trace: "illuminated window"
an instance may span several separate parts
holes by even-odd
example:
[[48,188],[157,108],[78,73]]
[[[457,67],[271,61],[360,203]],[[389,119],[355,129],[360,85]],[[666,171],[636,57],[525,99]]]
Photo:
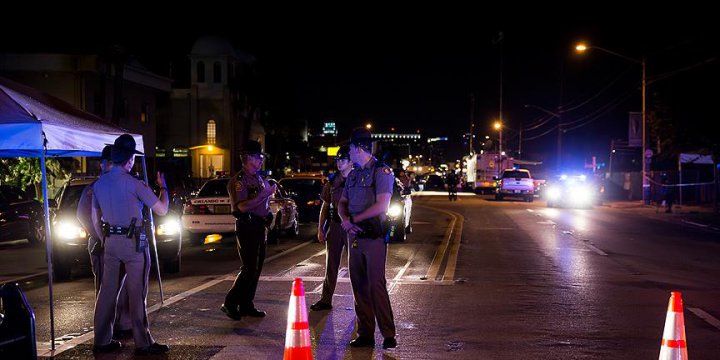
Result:
[[216,83],[221,83],[222,77],[222,70],[221,63],[216,61],[213,65],[213,82]]
[[201,61],[197,63],[196,67],[197,77],[197,81],[198,83],[202,83],[205,82],[205,66],[204,62]]
[[214,120],[209,120],[207,124],[207,141],[208,145],[212,145],[216,143],[216,124]]
[[140,119],[141,123],[146,123],[148,120],[149,109],[149,105],[147,103],[143,103],[141,109]]

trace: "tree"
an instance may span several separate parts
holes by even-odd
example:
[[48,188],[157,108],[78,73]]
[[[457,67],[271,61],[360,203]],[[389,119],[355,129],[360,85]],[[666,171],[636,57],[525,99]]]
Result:
[[[38,199],[42,199],[42,191],[41,187],[42,177],[39,158],[33,158],[22,157],[18,158],[6,158],[0,159],[0,182],[4,184],[7,183],[20,187],[23,191],[32,186]],[[48,158],[46,161],[46,170],[49,178],[57,180],[67,180],[78,165],[76,160],[72,158]]]

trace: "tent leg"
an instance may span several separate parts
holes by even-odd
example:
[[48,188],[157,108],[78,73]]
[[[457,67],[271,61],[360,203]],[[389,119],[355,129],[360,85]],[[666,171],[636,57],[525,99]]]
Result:
[[52,239],[50,235],[49,206],[48,198],[49,196],[47,182],[47,174],[45,160],[46,162],[45,151],[41,152],[40,161],[42,177],[43,199],[44,208],[45,234],[48,273],[49,295],[50,334],[51,350],[55,351],[55,334],[54,323],[53,280],[52,249]]
[[[151,227],[151,238],[153,247],[155,254],[157,277],[159,286],[160,294],[161,305],[164,304],[164,294],[162,282],[161,278],[159,261],[156,242],[154,221],[152,209],[148,211]],[[146,161],[145,156],[142,156],[142,160],[144,179],[147,185],[150,186],[150,182],[148,181],[148,177],[146,165]]]

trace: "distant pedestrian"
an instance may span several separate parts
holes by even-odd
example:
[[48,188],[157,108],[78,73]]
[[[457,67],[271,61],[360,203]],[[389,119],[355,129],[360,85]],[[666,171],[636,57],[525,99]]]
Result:
[[665,213],[671,213],[674,199],[674,186],[670,182],[666,174],[664,174],[662,178],[662,198],[665,204]]
[[446,176],[446,183],[448,188],[448,192],[449,200],[452,201],[457,201],[457,192],[458,178],[454,170],[449,170]]

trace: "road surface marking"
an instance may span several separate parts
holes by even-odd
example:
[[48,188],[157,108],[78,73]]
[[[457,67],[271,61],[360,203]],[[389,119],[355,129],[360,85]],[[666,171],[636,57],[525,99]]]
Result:
[[[425,279],[432,280],[436,280],[440,268],[446,253],[448,254],[448,259],[442,280],[446,280],[452,282],[456,268],[457,259],[461,240],[464,221],[464,216],[456,212],[422,205],[417,205],[430,210],[442,212],[448,215],[452,218],[449,226],[446,231],[444,239],[436,251],[435,256],[426,274]],[[460,221],[458,225],[458,218]],[[456,225],[458,229],[456,230]]]
[[[150,314],[158,310],[162,307],[166,307],[184,299],[192,295],[229,279],[234,280],[237,274],[235,272],[219,276],[214,279],[196,287],[176,295],[166,300],[164,304],[157,303],[147,309],[147,313]],[[45,343],[38,343],[37,353],[39,357],[53,357],[73,348],[94,338],[94,333],[91,331],[61,344],[53,351],[49,349],[42,350],[39,346],[45,346]],[[266,263],[293,252],[314,242],[315,241],[309,241],[298,245],[288,250],[272,256],[266,259]],[[49,346],[49,341],[46,346]]]
[[390,288],[388,290],[388,294],[391,294],[398,284],[399,282],[402,278],[409,267],[411,263],[420,249],[419,247],[416,247],[414,252],[413,253],[408,259],[405,265],[396,275],[392,281]]
[[457,219],[457,217],[448,212],[421,205],[416,206],[424,207],[429,209],[447,213],[451,218],[449,225],[446,230],[443,241],[442,242],[437,249],[435,255],[427,272],[425,278],[431,280],[435,280],[449,244]]
[[688,310],[708,323],[713,326],[717,329],[720,330],[720,320],[714,317],[703,310],[699,308],[688,308]]
[[443,276],[442,280],[450,281],[454,281],[454,275],[456,268],[459,251],[465,218],[461,214],[455,213],[459,218],[460,220],[458,225],[458,229],[453,238],[453,242],[446,267],[444,276]]

